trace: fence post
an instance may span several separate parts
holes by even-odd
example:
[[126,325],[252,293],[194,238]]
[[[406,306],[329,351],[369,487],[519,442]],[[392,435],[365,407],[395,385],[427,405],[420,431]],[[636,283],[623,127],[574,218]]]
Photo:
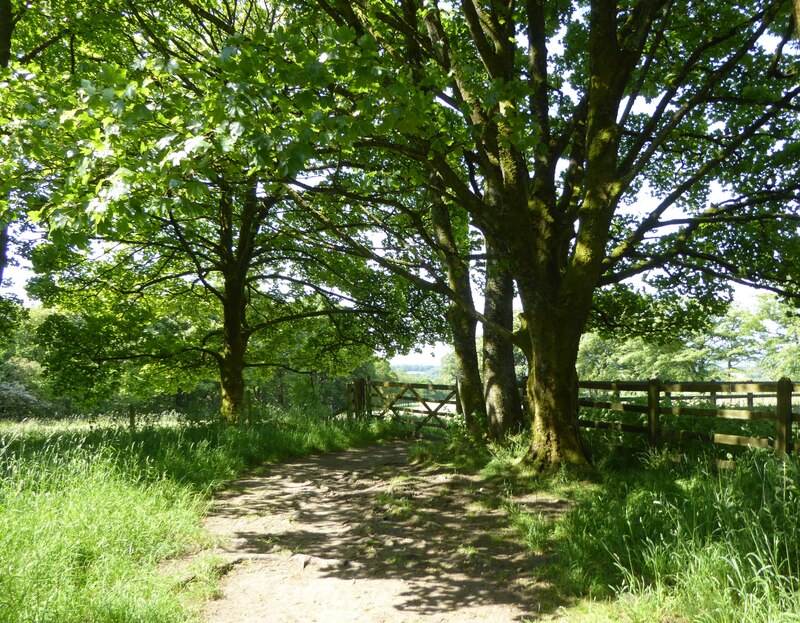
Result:
[[648,444],[651,450],[656,450],[660,442],[660,401],[661,381],[657,378],[652,378],[648,384],[648,424],[647,428],[648,434]]
[[792,436],[792,398],[793,384],[791,380],[786,377],[782,377],[778,382],[777,387],[776,428],[775,449],[779,457],[783,457],[792,452],[793,447]]

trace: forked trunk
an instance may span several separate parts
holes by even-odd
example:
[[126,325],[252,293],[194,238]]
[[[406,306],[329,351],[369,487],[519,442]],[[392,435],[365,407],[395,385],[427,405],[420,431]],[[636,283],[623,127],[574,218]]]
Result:
[[[489,435],[493,439],[500,439],[509,434],[521,431],[526,426],[516,376],[514,356],[514,345],[489,324],[485,324],[483,336],[483,376],[485,405]],[[506,328],[509,332],[513,330],[513,281],[509,272],[497,259],[497,255],[490,252],[486,264],[485,307],[484,315],[489,321]]]

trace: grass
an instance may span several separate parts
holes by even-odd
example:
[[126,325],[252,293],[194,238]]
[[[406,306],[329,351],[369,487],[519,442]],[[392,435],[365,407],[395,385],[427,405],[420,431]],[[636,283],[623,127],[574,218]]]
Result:
[[[615,454],[594,445],[598,476],[591,482],[578,479],[566,470],[548,477],[530,474],[520,459],[530,443],[523,434],[503,444],[476,449],[467,435],[455,427],[446,442],[421,442],[411,451],[414,460],[446,463],[456,471],[478,473],[497,484],[508,519],[532,553],[551,561],[541,566],[541,577],[552,584],[558,599],[548,611],[565,621],[779,622],[800,620],[800,460],[780,461],[769,452],[747,451],[738,456],[735,470],[716,471],[712,453],[696,453],[677,464],[666,454]],[[266,411],[257,422],[235,429],[205,423],[152,422],[133,433],[113,423],[0,425],[0,622],[182,622],[196,620],[197,594],[214,591],[214,565],[200,563],[197,580],[187,586],[165,578],[158,565],[166,559],[209,545],[200,523],[208,495],[227,480],[256,465],[310,453],[370,443],[397,432],[379,422],[333,422],[304,414]],[[531,492],[573,502],[563,514],[531,512],[513,501],[518,494]],[[389,495],[380,501],[394,513],[409,513],[407,499]]]
[[[747,450],[738,455],[734,470],[717,470],[715,463],[716,453],[710,450],[689,453],[679,464],[667,453],[615,454],[598,444],[593,448],[598,474],[591,482],[576,478],[568,470],[546,477],[525,472],[521,459],[530,442],[524,435],[477,452],[484,464],[474,468],[487,479],[501,479],[507,490],[503,508],[532,555],[545,555],[549,561],[540,568],[541,579],[551,583],[558,598],[549,609],[558,621],[587,621],[763,623],[800,620],[800,459],[782,461],[769,451]],[[543,496],[572,500],[569,509],[561,514],[543,514],[515,503],[515,496],[534,492]],[[470,451],[459,441],[416,452],[461,469],[470,462],[457,454]]]
[[394,434],[393,428],[378,423],[330,421],[297,413],[263,412],[260,422],[234,429],[211,423],[187,425],[174,422],[153,423],[132,433],[112,423],[96,423],[91,426],[36,423],[0,426],[0,622],[182,623],[196,619],[197,594],[214,591],[214,566],[208,565],[188,587],[164,578],[159,562],[209,545],[209,537],[200,526],[209,493],[248,467],[310,453],[371,443]]
[[800,464],[795,459],[784,463],[767,452],[749,452],[739,457],[735,470],[715,472],[709,459],[700,455],[678,465],[659,455],[646,455],[643,463],[623,471],[603,472],[603,485],[587,496],[554,528],[553,545],[563,562],[558,570],[562,584],[574,594],[592,597],[614,597],[620,600],[620,607],[631,621],[660,620],[652,613],[660,613],[661,620],[767,622],[800,619],[800,596],[797,592],[800,573]]

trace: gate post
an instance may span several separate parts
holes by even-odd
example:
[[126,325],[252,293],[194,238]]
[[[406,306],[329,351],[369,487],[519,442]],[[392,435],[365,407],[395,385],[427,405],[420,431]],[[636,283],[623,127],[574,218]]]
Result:
[[346,383],[346,408],[347,418],[350,419],[353,417],[353,407],[354,399],[353,401],[354,388],[353,383]]
[[365,386],[365,381],[363,378],[355,379],[354,386],[354,405],[356,417],[361,417],[364,415],[365,401],[365,394],[364,390]]
[[365,414],[368,418],[372,416],[372,386],[371,379],[369,375],[367,375],[365,381]]

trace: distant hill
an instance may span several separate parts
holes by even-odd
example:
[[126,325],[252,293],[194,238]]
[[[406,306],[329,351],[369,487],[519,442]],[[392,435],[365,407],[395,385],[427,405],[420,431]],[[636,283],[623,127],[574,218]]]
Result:
[[435,379],[439,376],[440,366],[437,364],[430,364],[430,365],[415,363],[409,363],[407,364],[400,364],[391,366],[393,369],[404,374],[416,377],[423,377],[427,379]]

